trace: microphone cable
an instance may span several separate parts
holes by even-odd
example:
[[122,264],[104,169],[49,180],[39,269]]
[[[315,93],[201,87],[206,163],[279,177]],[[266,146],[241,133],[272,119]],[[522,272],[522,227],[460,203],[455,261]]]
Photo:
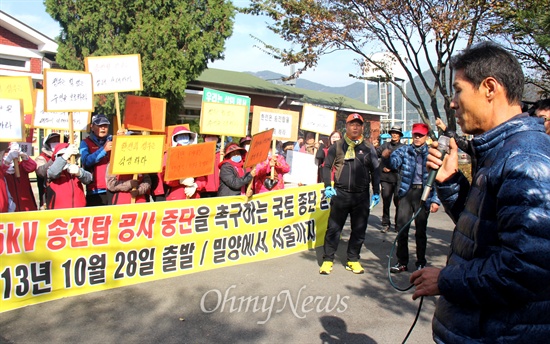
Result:
[[[403,292],[410,290],[414,285],[411,283],[407,288],[402,288],[396,285],[393,280],[391,276],[391,261],[397,245],[397,241],[400,234],[413,222],[423,209],[425,202],[421,201],[418,209],[411,218],[398,232],[393,242],[388,261],[388,269],[387,267],[388,275],[388,279],[392,287],[398,291]],[[406,343],[406,342],[413,330],[418,320],[419,316],[422,306],[424,297],[421,296],[418,308],[413,322],[405,337],[402,342],[402,344]]]

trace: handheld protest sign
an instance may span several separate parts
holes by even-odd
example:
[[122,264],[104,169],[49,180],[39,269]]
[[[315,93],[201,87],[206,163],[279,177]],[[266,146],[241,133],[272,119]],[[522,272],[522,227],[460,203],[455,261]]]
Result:
[[326,135],[330,135],[334,131],[336,119],[336,112],[334,111],[319,107],[314,106],[309,104],[304,104],[302,112],[302,116],[300,128],[303,130],[309,131]]
[[78,111],[93,112],[94,108],[93,101],[93,96],[92,75],[86,72],[54,69],[44,69],[44,111],[49,112],[74,112]]
[[22,99],[0,99],[0,142],[19,142],[24,140],[24,124],[23,101]]
[[216,151],[216,142],[204,142],[206,143],[194,144],[183,146],[173,147],[168,149],[164,179],[166,181],[177,180],[186,178],[203,176],[212,174],[214,172],[214,168]]
[[251,168],[260,163],[264,161],[267,157],[272,144],[273,139],[273,135],[274,129],[270,129],[265,131],[258,133],[252,136],[252,138],[249,151],[246,155],[246,159],[244,165],[245,168]]
[[111,154],[109,169],[109,173],[117,175],[122,174],[156,173],[161,172],[162,169],[164,154],[163,154],[165,135],[115,135],[113,138],[113,148]]
[[35,99],[34,99],[32,79],[30,76],[0,76],[0,98],[5,99],[22,99],[23,101],[22,110],[24,114],[32,114],[34,110],[34,105]]
[[132,54],[128,55],[98,56],[85,57],[85,70],[93,75],[94,94],[100,94],[120,92],[137,91],[143,90],[141,61],[140,54]]
[[294,111],[263,107],[257,106],[253,106],[253,115],[251,133],[253,134],[273,128],[274,129],[273,138],[275,140],[288,141],[296,141],[297,139],[298,132],[299,112]]
[[[48,112],[44,111],[44,90],[36,90],[36,102],[34,114],[32,121],[34,128],[50,129],[57,130],[64,130],[69,131],[69,112]],[[76,131],[87,131],[90,120],[90,112],[73,112],[73,129]]]
[[248,112],[246,105],[231,105],[216,103],[212,103],[202,102],[201,106],[200,127],[200,133],[204,134],[221,135],[241,137],[246,135],[246,130],[248,122]]
[[166,105],[166,100],[160,98],[146,97],[127,95],[124,114],[124,124],[126,129],[133,130],[163,132],[165,131]]

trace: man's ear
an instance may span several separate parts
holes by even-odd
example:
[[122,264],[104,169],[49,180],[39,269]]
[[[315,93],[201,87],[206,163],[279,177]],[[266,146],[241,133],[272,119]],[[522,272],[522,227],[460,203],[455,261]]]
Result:
[[487,78],[483,80],[480,86],[485,94],[486,98],[490,100],[494,99],[495,96],[497,91],[501,88],[501,86],[495,78],[491,77],[487,77]]

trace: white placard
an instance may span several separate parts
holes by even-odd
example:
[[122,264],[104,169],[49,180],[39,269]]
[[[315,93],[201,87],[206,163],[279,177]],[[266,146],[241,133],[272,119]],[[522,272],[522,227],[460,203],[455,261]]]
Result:
[[23,141],[24,124],[23,105],[23,99],[0,99],[0,141],[4,142]]
[[85,58],[85,70],[93,74],[94,94],[114,93],[117,92],[138,91],[143,89],[142,78],[141,63],[139,54],[133,54],[131,55],[99,56],[89,57]]
[[53,69],[44,69],[44,111],[51,112],[63,112],[65,111],[72,112],[80,111],[93,112],[93,94],[92,77],[91,73],[84,72]]
[[334,111],[322,108],[307,104],[304,104],[302,111],[302,116],[300,128],[304,130],[318,133],[322,134],[329,135],[334,131],[336,119],[336,112]]
[[318,176],[318,168],[315,159],[315,155],[290,150],[287,153],[286,160],[291,168],[289,173],[284,176],[284,181],[290,183],[302,184],[307,185],[316,184]]
[[[36,102],[35,111],[33,119],[33,128],[53,129],[69,131],[69,116],[68,112],[44,112],[44,90],[36,90]],[[87,131],[90,120],[90,112],[73,112],[73,131]]]
[[287,141],[292,140],[296,135],[295,131],[293,131],[293,116],[289,114],[280,113],[265,111],[260,112],[259,128],[259,132],[263,131],[268,130],[272,128],[274,129],[273,137],[277,139]]

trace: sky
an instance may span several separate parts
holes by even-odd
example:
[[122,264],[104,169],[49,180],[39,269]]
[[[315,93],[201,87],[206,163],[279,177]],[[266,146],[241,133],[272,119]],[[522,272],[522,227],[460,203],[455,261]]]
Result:
[[[266,24],[268,18],[241,14],[236,14],[233,34],[226,42],[225,59],[209,64],[209,68],[215,68],[243,72],[247,71],[254,72],[268,70],[286,75],[290,74],[290,67],[285,66],[256,47],[259,43],[250,35],[252,35],[269,44],[279,47],[288,47],[289,43],[284,41],[267,29]],[[349,52],[337,52],[323,57],[315,69],[303,73],[300,77],[315,82],[334,87],[345,86],[358,81],[347,74],[358,74],[358,68],[353,62],[355,55]],[[0,0],[0,9],[25,24],[53,39],[58,35],[60,28],[57,22],[51,18],[46,11],[42,0]],[[244,0],[233,0],[234,5],[242,7],[247,5],[248,1]]]

